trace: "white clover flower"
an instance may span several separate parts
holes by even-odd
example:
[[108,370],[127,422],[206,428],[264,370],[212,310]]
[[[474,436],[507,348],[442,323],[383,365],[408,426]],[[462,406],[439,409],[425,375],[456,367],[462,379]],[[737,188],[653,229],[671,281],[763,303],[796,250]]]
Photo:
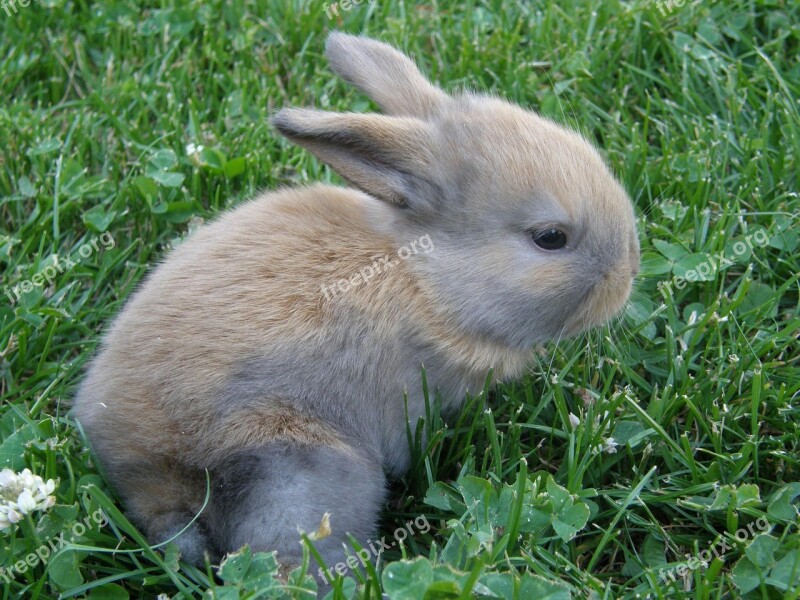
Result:
[[[18,480],[24,488],[32,488],[36,483],[36,479],[33,475],[29,469],[24,469],[18,476]],[[38,477],[39,481],[42,480]]]
[[0,472],[0,488],[2,488],[11,485],[16,479],[14,472],[9,469],[5,469]]
[[610,454],[616,453],[617,451],[616,449],[619,444],[615,440],[612,436],[604,439],[603,447],[603,451]]
[[6,530],[32,512],[47,510],[55,504],[55,496],[51,495],[55,489],[56,483],[53,479],[45,481],[40,477],[32,474],[28,468],[17,474],[9,469],[3,469],[0,473],[0,530]]
[[55,490],[56,485],[54,480],[49,480],[46,482],[42,482],[38,486],[38,491],[43,495],[48,496],[52,494]]
[[204,146],[194,143],[190,143],[186,145],[185,151],[188,156],[196,156],[200,154],[204,150]]
[[32,492],[28,489],[24,489],[19,495],[17,501],[17,505],[20,511],[24,514],[28,514],[34,511],[37,507],[37,503],[33,496]]

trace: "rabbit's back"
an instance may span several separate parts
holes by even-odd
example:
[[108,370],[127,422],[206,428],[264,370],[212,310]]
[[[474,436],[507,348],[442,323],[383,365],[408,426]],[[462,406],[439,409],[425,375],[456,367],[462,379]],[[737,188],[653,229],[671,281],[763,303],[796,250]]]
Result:
[[387,241],[370,231],[362,217],[361,193],[323,186],[302,190],[288,190],[259,197],[205,226],[176,248],[140,287],[105,337],[101,349],[76,397],[75,414],[85,427],[99,430],[92,438],[107,437],[121,446],[117,437],[132,429],[141,446],[150,446],[160,437],[156,446],[176,456],[197,450],[186,446],[191,440],[204,443],[196,434],[214,437],[211,430],[220,425],[219,416],[236,412],[235,399],[224,391],[233,389],[230,379],[271,348],[286,351],[300,339],[314,339],[335,315],[320,289],[320,282],[336,280],[335,272],[359,268],[359,246],[367,256],[379,248],[388,250]]

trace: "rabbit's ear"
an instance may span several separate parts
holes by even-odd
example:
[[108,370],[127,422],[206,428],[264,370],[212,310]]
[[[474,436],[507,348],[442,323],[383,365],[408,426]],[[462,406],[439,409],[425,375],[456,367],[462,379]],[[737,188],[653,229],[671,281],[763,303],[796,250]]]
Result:
[[283,109],[273,117],[272,123],[284,136],[307,149],[355,186],[380,199],[399,207],[422,211],[431,209],[442,196],[443,182],[436,181],[434,165],[434,141],[426,123],[412,118],[350,113],[340,114],[308,109]]
[[440,106],[448,101],[448,96],[425,78],[415,65],[413,61],[390,46],[372,39],[334,32],[327,38],[326,53],[332,69],[350,83],[368,95],[388,114],[424,118],[437,111]]

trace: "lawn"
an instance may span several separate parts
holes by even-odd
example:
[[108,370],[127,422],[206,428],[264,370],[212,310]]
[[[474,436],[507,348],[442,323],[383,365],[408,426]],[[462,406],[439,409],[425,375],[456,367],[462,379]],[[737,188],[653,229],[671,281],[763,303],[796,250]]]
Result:
[[221,570],[184,565],[171,542],[152,549],[123,514],[67,411],[78,380],[103,331],[145,274],[198,225],[264,189],[341,179],[270,129],[269,117],[285,105],[371,112],[376,107],[332,74],[323,57],[325,35],[334,29],[378,37],[412,54],[427,75],[446,89],[489,90],[582,132],[598,145],[636,204],[643,265],[625,316],[602,330],[535,350],[538,364],[527,376],[470,398],[459,420],[443,423],[433,389],[425,424],[408,427],[415,467],[393,485],[378,533],[391,548],[356,565],[335,586],[335,598],[625,598],[796,598],[800,596],[800,310],[800,105],[800,4],[793,0],[469,1],[465,2],[317,1],[91,3],[66,0],[0,2],[0,271],[0,467],[53,480],[55,504],[46,500],[0,532],[0,598],[315,597],[313,578],[301,567],[282,585],[272,556],[245,550],[229,557]]

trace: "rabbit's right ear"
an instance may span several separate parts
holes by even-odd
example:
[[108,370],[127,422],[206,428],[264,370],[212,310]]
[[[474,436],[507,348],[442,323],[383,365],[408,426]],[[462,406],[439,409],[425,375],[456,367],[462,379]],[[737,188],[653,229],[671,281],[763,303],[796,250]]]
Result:
[[410,116],[424,119],[438,110],[449,98],[444,92],[430,83],[422,74],[411,60],[389,45],[367,38],[334,32],[327,38],[326,53],[332,69],[350,83],[371,97],[387,114],[401,116]]
[[286,137],[309,150],[352,184],[366,192],[392,205],[417,212],[428,212],[436,209],[450,187],[436,167],[436,140],[427,123],[418,119],[370,114],[341,114],[309,109],[282,109],[272,119],[273,125]]

